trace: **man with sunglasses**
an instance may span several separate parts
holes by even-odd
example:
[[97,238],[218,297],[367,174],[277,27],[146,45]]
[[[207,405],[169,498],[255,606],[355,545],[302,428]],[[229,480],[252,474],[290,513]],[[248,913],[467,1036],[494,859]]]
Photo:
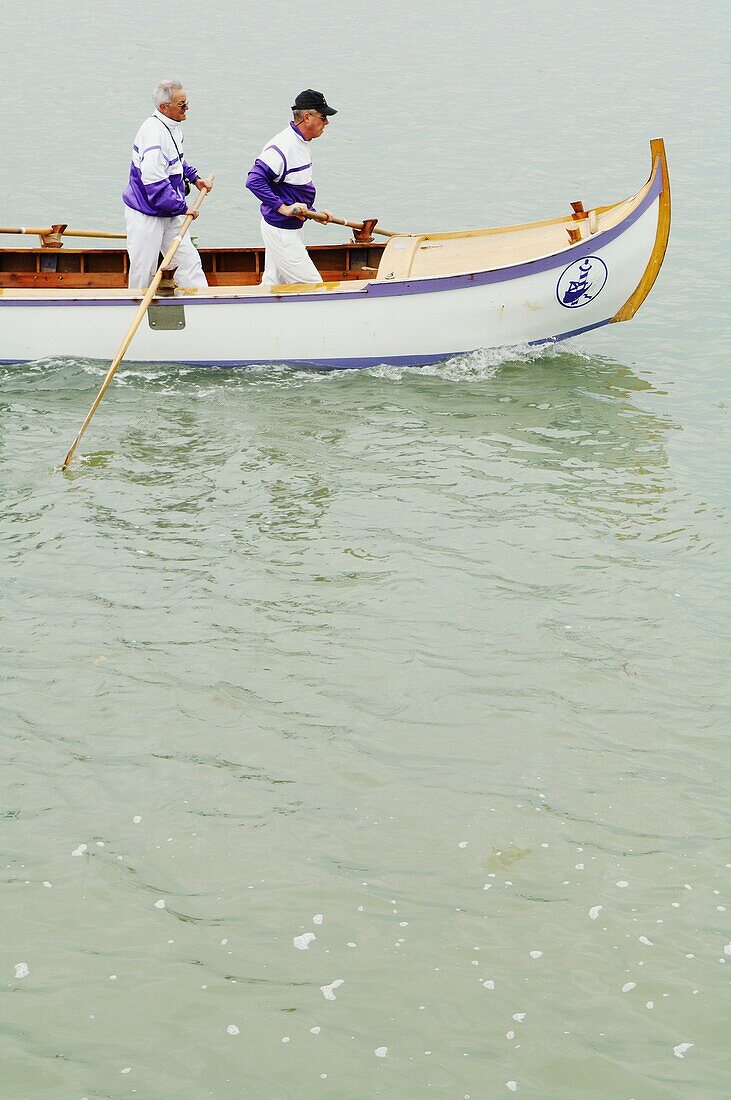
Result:
[[[185,198],[192,184],[200,190],[211,190],[211,184],[200,177],[198,170],[183,159],[183,133],[180,125],[186,118],[189,105],[186,93],[178,81],[167,80],[159,82],[152,94],[156,110],[142,125],[135,138],[128,184],[122,196],[125,207],[130,288],[146,289],[159,266],[160,256],[168,250],[186,214],[198,217],[198,210],[190,209]],[[186,232],[173,260],[176,284],[185,287],[207,287],[207,281],[203,271],[199,254]]]
[[[265,266],[262,285],[275,285],[322,282],[321,276],[308,254],[303,240],[303,227],[306,211],[314,209],[316,191],[312,176],[312,161],[308,143],[321,136],[336,110],[328,105],[323,93],[307,88],[296,97],[293,107],[293,121],[266,145],[248,173],[246,187],[260,200],[261,230],[265,246]],[[329,211],[320,211],[329,220]]]

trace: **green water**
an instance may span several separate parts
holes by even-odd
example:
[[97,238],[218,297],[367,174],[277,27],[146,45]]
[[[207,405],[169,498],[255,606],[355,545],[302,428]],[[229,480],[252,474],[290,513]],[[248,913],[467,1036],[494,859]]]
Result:
[[[175,31],[157,14],[116,3],[72,9],[4,5],[6,82],[19,90],[37,53],[36,22],[64,45],[53,73],[39,64],[35,98],[7,110],[1,124],[24,190],[3,220],[12,225],[51,210],[117,228],[120,179],[148,85],[174,65],[195,90],[188,141],[222,166],[209,239],[223,241],[234,214],[253,243],[256,219],[241,191],[242,165],[275,129],[281,89],[320,86],[341,110],[318,154],[318,183],[338,211],[358,215],[378,176],[383,222],[415,220],[414,195],[428,205],[430,228],[551,216],[587,187],[598,202],[634,192],[648,171],[647,137],[666,137],[676,207],[671,251],[655,290],[635,320],[549,353],[472,354],[437,368],[328,373],[260,368],[233,372],[124,365],[65,476],[57,469],[102,380],[105,364],[64,360],[0,367],[2,888],[0,915],[0,1094],[10,1100],[442,1097],[723,1098],[731,1092],[727,1032],[731,975],[728,644],[729,490],[727,228],[711,216],[730,160],[712,132],[725,95],[707,75],[728,36],[727,7],[702,3],[691,46],[681,4],[620,6],[599,57],[596,5],[531,7],[395,5],[350,10],[347,24],[310,10],[304,30],[284,5],[203,8],[178,3]],[[237,55],[262,68],[272,34],[287,72],[251,107],[231,66]],[[456,176],[446,166],[482,120],[488,136]],[[580,155],[567,138],[567,86],[585,89],[569,125],[583,136]],[[518,172],[515,132],[531,142],[531,172]],[[58,194],[43,158],[52,153],[70,193]],[[68,150],[90,143],[88,179]],[[362,79],[348,80],[358,34]],[[536,117],[536,89],[552,92]]]

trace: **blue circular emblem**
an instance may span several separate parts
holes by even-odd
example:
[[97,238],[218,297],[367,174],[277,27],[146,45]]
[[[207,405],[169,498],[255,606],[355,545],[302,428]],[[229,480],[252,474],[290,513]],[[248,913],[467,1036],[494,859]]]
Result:
[[597,256],[589,256],[576,260],[565,269],[559,278],[556,289],[556,293],[559,304],[568,308],[577,308],[587,304],[595,299],[599,294],[607,281],[608,271],[607,267],[603,260]]

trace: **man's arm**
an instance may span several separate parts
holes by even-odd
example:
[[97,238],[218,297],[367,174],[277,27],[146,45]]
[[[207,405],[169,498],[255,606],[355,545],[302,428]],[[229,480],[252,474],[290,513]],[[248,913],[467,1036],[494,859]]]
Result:
[[207,180],[202,178],[196,168],[183,160],[183,176],[191,184],[195,186],[200,190],[212,191],[212,184]]
[[261,160],[257,159],[247,175],[246,186],[260,202],[271,209],[285,214],[289,213],[289,208],[282,204],[280,196],[276,194],[271,185],[276,179],[276,174],[272,168]]
[[200,177],[200,174],[196,168],[188,163],[185,159],[182,160],[183,176],[190,184],[195,184]]
[[246,182],[246,186],[262,203],[283,216],[296,217],[303,221],[308,207],[303,203],[297,203],[289,205],[281,203],[281,199],[273,190],[271,184],[276,181],[276,174],[272,168],[261,160],[257,159],[249,172]]

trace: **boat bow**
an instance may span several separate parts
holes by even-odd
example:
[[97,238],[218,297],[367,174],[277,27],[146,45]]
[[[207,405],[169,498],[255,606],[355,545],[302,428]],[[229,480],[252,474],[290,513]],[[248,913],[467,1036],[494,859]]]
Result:
[[630,297],[612,318],[613,323],[631,319],[645,300],[653,286],[663,262],[668,243],[671,219],[671,202],[668,170],[664,142],[662,138],[651,140],[652,170],[648,185],[650,190],[656,177],[661,176],[661,190],[659,196],[658,222],[654,245],[646,268],[640,281]]

